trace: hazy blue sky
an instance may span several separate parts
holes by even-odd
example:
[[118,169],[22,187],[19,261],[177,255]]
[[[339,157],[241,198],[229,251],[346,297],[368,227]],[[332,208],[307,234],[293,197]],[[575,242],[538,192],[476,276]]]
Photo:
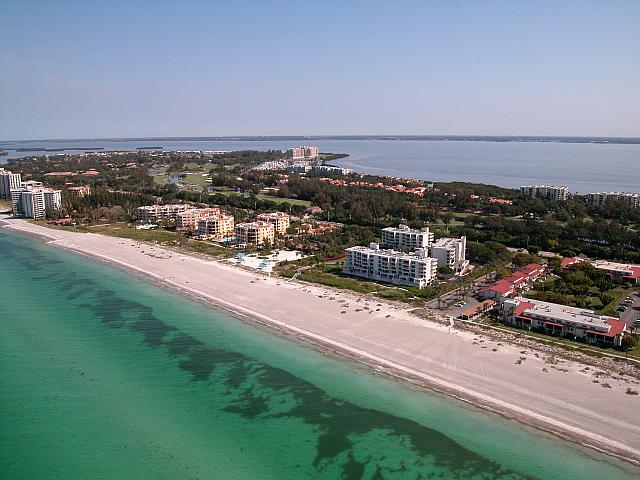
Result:
[[111,137],[300,134],[499,134],[640,136],[640,1],[445,1],[436,2],[256,1],[165,2],[161,1],[91,2],[58,1],[20,2],[0,0],[0,139]]

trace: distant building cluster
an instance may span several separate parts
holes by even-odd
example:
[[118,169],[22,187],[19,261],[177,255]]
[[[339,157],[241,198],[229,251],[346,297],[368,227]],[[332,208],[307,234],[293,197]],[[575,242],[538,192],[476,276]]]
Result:
[[568,199],[569,193],[568,187],[559,185],[532,185],[528,186],[520,186],[520,192],[531,197],[542,198],[554,201],[564,201]]
[[139,207],[137,211],[137,220],[148,225],[156,222],[167,223],[175,223],[177,230],[192,232],[195,238],[219,241],[235,241],[239,245],[252,245],[261,246],[274,243],[276,235],[285,235],[290,225],[290,216],[283,212],[271,212],[258,215],[257,221],[235,224],[234,216],[223,212],[217,207],[197,208],[188,204],[171,204],[167,205],[155,205]]
[[592,206],[603,206],[607,203],[613,201],[621,201],[627,204],[631,208],[636,208],[640,207],[640,194],[632,192],[597,192],[595,193],[589,193],[586,198],[588,204]]
[[286,158],[293,160],[310,159],[316,159],[319,155],[319,148],[315,146],[306,146],[302,145],[304,146],[294,147],[286,150]]
[[412,229],[403,224],[396,227],[389,227],[382,229],[380,243],[371,243],[369,247],[359,246],[349,248],[345,250],[346,256],[343,272],[347,274],[394,284],[415,286],[423,289],[436,279],[438,267],[444,266],[452,269],[457,272],[461,272],[470,264],[466,259],[466,237],[456,238],[442,238],[434,243],[434,234],[430,232],[428,227],[421,229]]

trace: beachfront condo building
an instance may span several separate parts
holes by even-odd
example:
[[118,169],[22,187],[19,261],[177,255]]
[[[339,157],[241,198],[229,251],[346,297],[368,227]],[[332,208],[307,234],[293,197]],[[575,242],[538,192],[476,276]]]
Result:
[[291,148],[286,151],[286,158],[294,160],[309,159],[314,159],[318,157],[319,153],[319,148],[315,146],[306,146],[302,146],[296,147]]
[[237,224],[235,228],[236,238],[236,242],[241,245],[255,245],[259,246],[267,244],[272,245],[275,239],[275,229],[273,224],[261,221],[254,222]]
[[144,223],[153,223],[158,222],[171,223],[175,222],[178,214],[194,208],[192,205],[184,204],[170,204],[166,205],[158,205],[142,206],[137,209],[137,219]]
[[469,265],[469,261],[466,258],[466,237],[463,236],[459,238],[440,238],[433,244],[430,250],[430,256],[436,259],[439,267],[444,266],[448,267],[457,272],[461,272]]
[[607,316],[599,315],[590,310],[520,297],[504,300],[503,309],[505,313],[505,322],[517,327],[543,332],[547,334],[566,337],[591,343],[613,346],[619,346],[626,331],[626,323],[622,320]]
[[199,221],[210,216],[218,215],[221,213],[219,207],[211,207],[207,208],[194,208],[177,214],[175,222],[177,230],[194,231],[198,228]]
[[0,168],[0,198],[5,199],[11,199],[11,190],[18,189],[20,188],[22,183],[20,174],[15,174],[10,171]]
[[410,251],[421,248],[425,248],[430,247],[434,239],[434,234],[430,232],[428,227],[420,229],[412,229],[407,226],[402,224],[397,227],[391,227],[383,228],[381,232],[381,239],[380,246],[384,249],[390,249],[404,251]]
[[640,194],[632,192],[596,192],[594,193],[589,193],[586,199],[588,204],[592,206],[604,206],[607,202],[616,201],[621,201],[627,204],[631,208],[636,208],[640,207]]
[[520,189],[521,193],[532,197],[543,198],[555,201],[564,201],[568,199],[569,193],[568,187],[559,185],[532,185],[528,186],[521,186]]
[[343,273],[368,279],[400,285],[406,285],[424,288],[435,280],[437,273],[437,260],[427,256],[427,250],[423,248],[410,253],[387,249],[381,249],[379,244],[373,242],[369,247],[357,246],[346,249],[346,260],[343,269]]
[[231,215],[223,213],[219,213],[199,219],[195,235],[200,238],[221,241],[227,239],[233,236],[234,232],[234,217]]
[[260,221],[269,223],[273,225],[275,230],[275,233],[281,235],[285,235],[290,225],[290,217],[287,213],[281,212],[272,212],[270,213],[264,213],[257,216],[257,220]]
[[29,181],[31,182],[23,182],[20,188],[11,190],[11,196],[13,212],[15,216],[28,218],[39,219],[46,218],[46,211],[54,211],[60,209],[61,205],[61,191],[43,187],[41,182]]

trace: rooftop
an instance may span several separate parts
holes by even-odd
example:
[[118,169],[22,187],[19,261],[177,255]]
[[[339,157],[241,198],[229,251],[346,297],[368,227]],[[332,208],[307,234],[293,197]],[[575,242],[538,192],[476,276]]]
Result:
[[528,313],[542,315],[564,323],[589,329],[596,329],[611,334],[611,328],[615,325],[617,331],[619,322],[625,323],[615,318],[596,314],[594,311],[585,309],[524,298],[520,298],[521,302],[518,306],[526,304],[526,308],[521,308],[522,312],[518,313],[518,309],[516,309],[516,314]]

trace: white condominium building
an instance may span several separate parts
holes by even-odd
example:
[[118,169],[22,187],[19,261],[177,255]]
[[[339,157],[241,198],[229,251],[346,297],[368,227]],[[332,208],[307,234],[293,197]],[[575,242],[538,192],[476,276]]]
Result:
[[273,224],[276,233],[280,235],[285,235],[290,224],[290,217],[287,213],[281,212],[273,212],[271,213],[264,213],[257,216],[257,221],[265,222]]
[[11,199],[11,190],[18,189],[20,188],[22,183],[20,174],[15,174],[10,171],[0,168],[0,198],[7,199]]
[[520,189],[521,193],[532,197],[543,198],[556,201],[566,201],[569,195],[568,187],[557,185],[531,185],[529,186],[521,186]]
[[235,228],[236,238],[237,244],[247,244],[256,245],[273,244],[275,239],[275,229],[273,224],[260,221],[238,224]]
[[429,285],[437,276],[437,261],[427,256],[426,249],[420,249],[413,253],[407,253],[381,249],[378,243],[372,243],[369,247],[357,246],[346,249],[347,258],[342,272],[346,274],[399,285],[408,285],[417,287],[422,289]]
[[628,204],[632,208],[636,208],[640,207],[640,194],[632,192],[598,192],[594,193],[589,193],[587,197],[587,204],[594,206],[601,206],[610,201],[620,200]]
[[434,234],[430,232],[428,227],[421,229],[412,229],[407,226],[402,224],[397,227],[389,227],[382,229],[380,246],[386,249],[403,250],[414,250],[420,248],[425,248],[430,247],[434,239]]
[[234,230],[234,216],[224,213],[220,213],[202,218],[198,221],[196,235],[201,238],[209,238],[220,241],[233,236]]
[[187,230],[192,231],[197,229],[199,221],[204,218],[215,215],[219,215],[221,213],[219,207],[209,207],[211,208],[192,209],[176,214],[176,226],[177,230]]
[[191,205],[183,204],[171,204],[167,205],[160,205],[142,206],[137,209],[137,219],[142,222],[146,223],[155,222],[175,222],[177,215],[186,211],[195,208]]
[[463,236],[459,238],[442,238],[437,240],[432,246],[430,252],[432,257],[436,259],[439,267],[444,266],[451,268],[457,272],[462,271],[470,263],[466,258],[466,237]]
[[332,175],[347,175],[353,172],[352,170],[335,166],[329,165],[317,165],[312,168],[314,172],[324,173]]
[[11,189],[11,197],[14,215],[22,217],[37,219],[45,218],[47,211],[58,210],[61,206],[61,191],[42,187],[40,182],[25,182],[20,189]]

